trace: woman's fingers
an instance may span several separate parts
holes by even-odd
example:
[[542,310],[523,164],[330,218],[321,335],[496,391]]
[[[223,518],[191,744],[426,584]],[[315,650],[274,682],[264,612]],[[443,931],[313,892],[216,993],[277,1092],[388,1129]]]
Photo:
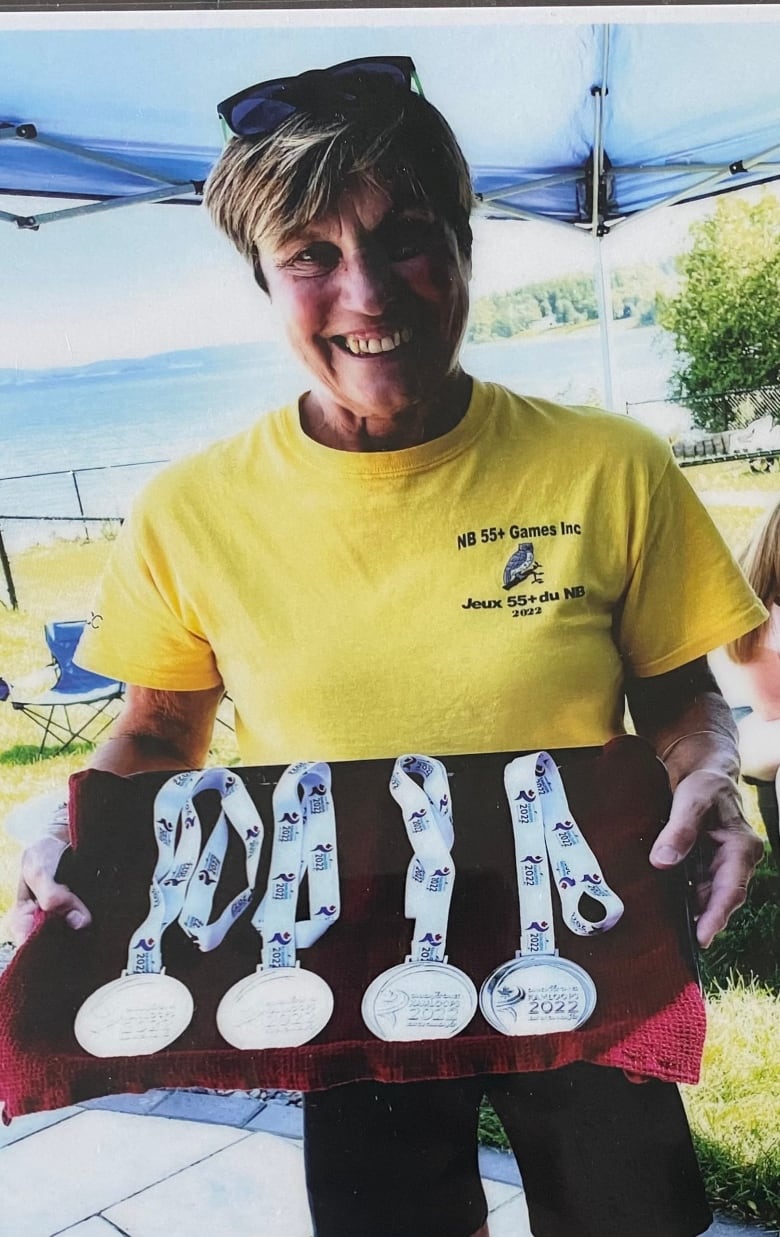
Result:
[[744,818],[737,789],[732,779],[717,771],[702,769],[690,774],[679,782],[674,795],[669,821],[659,834],[650,854],[651,864],[662,869],[672,867],[681,862],[693,849],[699,839],[706,839],[709,856],[708,868],[697,885],[699,912],[697,920],[697,938],[703,949],[708,946],[716,934],[725,927],[732,913],[744,903],[750,879],[763,853],[763,843]]
[[91,923],[91,914],[83,902],[66,886],[56,881],[55,877],[58,865],[66,844],[58,838],[44,837],[35,842],[23,852],[21,871],[17,894],[17,901],[8,914],[7,923],[11,939],[17,944],[21,944],[30,934],[34,926],[37,909],[60,916],[74,929],[80,929]]

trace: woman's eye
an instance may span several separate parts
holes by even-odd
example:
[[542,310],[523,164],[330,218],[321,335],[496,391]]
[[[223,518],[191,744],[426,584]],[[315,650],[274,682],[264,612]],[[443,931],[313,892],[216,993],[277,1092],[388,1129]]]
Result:
[[383,240],[386,252],[391,261],[402,261],[416,256],[430,247],[436,230],[434,223],[426,220],[408,219],[394,221],[386,228]]
[[320,273],[331,270],[337,265],[340,255],[338,248],[334,245],[327,242],[316,242],[297,252],[283,264],[288,268],[309,273]]

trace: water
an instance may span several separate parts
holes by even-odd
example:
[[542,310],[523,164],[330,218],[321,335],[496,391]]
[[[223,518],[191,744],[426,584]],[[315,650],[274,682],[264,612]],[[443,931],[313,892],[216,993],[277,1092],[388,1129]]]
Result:
[[[93,370],[42,371],[25,374],[22,381],[0,383],[0,518],[6,543],[13,547],[41,537],[42,525],[7,519],[12,516],[78,516],[78,496],[86,514],[98,517],[123,515],[133,494],[159,465],[127,466],[133,462],[174,458],[246,427],[261,413],[296,397],[306,380],[277,345],[265,344],[235,349],[207,349],[131,363],[113,362]],[[567,402],[594,402],[599,399],[601,356],[597,329],[551,334],[464,348],[464,366],[479,377],[495,380],[521,391]],[[615,334],[614,367],[624,400],[663,399],[670,366],[670,352],[658,349],[658,333],[651,328],[625,329],[619,324]],[[76,476],[20,477],[25,474],[87,469]],[[57,535],[83,534],[83,525],[55,524]]]

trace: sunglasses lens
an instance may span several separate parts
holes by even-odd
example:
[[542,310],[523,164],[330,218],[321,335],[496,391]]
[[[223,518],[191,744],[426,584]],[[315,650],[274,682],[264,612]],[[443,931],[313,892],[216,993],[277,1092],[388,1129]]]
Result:
[[356,87],[376,85],[380,82],[407,88],[410,84],[410,76],[399,66],[385,62],[375,62],[368,61],[342,66],[336,66],[328,75],[340,80],[349,79]]
[[278,98],[253,96],[239,101],[230,109],[229,115],[225,116],[226,121],[234,133],[241,136],[257,136],[271,132],[297,110],[295,104]]
[[[258,136],[269,134],[295,112],[315,105],[319,93],[333,101],[334,95],[352,103],[360,94],[382,86],[411,88],[411,73],[400,65],[384,61],[367,60],[338,65],[330,69],[303,74],[299,77],[259,85],[230,103],[220,105],[218,111],[234,134],[241,136]],[[331,82],[331,90],[326,86]]]

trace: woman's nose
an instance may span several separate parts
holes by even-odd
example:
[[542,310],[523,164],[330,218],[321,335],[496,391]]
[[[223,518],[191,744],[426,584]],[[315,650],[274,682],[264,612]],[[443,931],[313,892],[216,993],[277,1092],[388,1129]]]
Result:
[[352,311],[371,316],[379,316],[384,313],[391,295],[392,273],[387,257],[378,245],[353,251],[343,269],[341,290],[344,305]]

